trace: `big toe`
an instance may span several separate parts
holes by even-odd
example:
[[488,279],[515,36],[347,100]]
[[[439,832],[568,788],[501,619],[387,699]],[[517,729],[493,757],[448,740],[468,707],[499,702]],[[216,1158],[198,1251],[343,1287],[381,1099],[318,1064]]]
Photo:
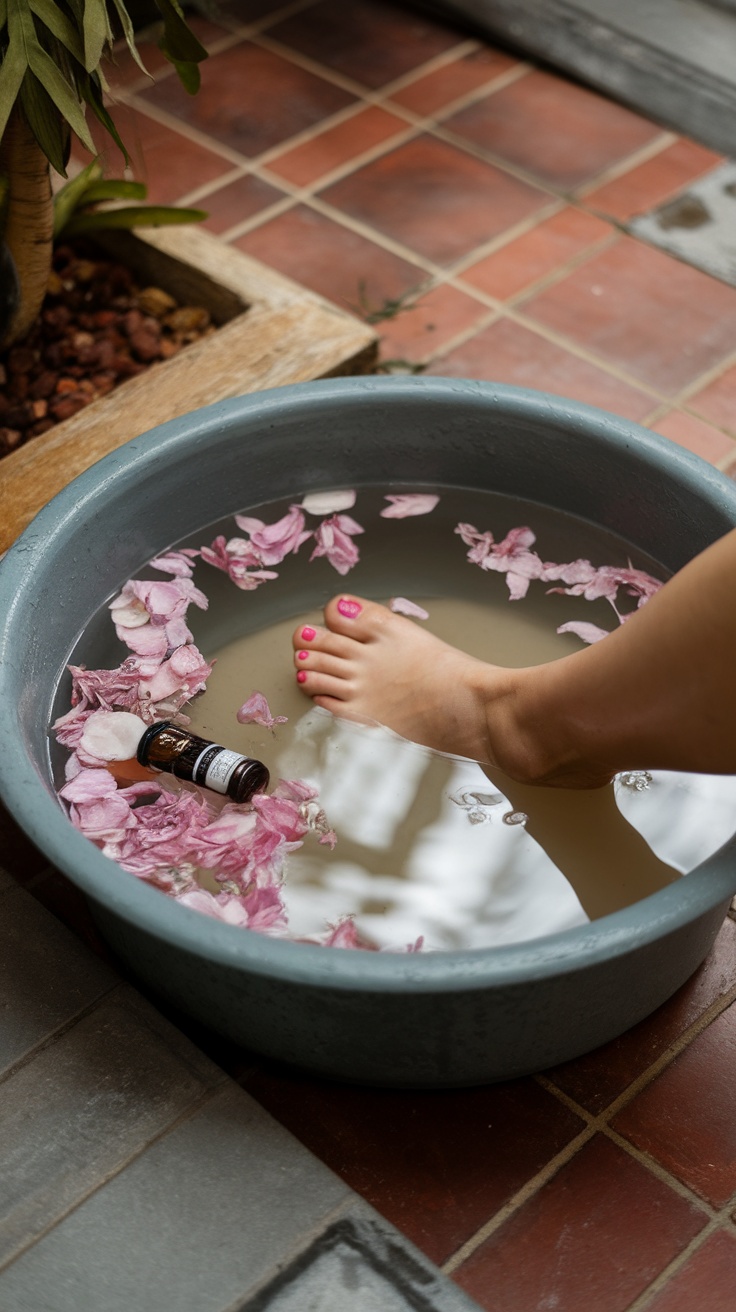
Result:
[[325,622],[331,631],[362,641],[367,641],[376,636],[380,630],[392,618],[391,613],[385,607],[361,597],[350,594],[341,594],[330,601],[325,608]]

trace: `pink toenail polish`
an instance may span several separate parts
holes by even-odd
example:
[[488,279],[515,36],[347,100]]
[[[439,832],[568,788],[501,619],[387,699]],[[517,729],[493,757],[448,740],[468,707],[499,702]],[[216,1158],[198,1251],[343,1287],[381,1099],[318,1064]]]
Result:
[[306,681],[307,675],[306,671],[300,669],[297,673],[296,678],[299,683],[303,683]]
[[337,604],[337,609],[340,614],[348,618],[355,618],[362,611],[362,606],[356,602],[346,598],[341,598]]
[[316,630],[309,626],[305,626],[302,630],[300,635],[303,641],[312,641],[316,636]]
[[302,650],[297,653],[298,659],[302,661],[306,660],[310,654],[306,650]]

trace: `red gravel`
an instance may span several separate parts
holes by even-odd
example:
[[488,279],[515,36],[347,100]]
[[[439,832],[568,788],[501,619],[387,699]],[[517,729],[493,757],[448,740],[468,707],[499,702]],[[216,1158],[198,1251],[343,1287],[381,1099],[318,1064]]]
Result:
[[189,343],[214,331],[207,311],[200,307],[181,306],[161,288],[137,286],[129,269],[98,256],[92,248],[78,244],[57,246],[47,294],[38,320],[24,341],[0,355],[0,457],[34,437],[44,433],[158,361],[170,358]]

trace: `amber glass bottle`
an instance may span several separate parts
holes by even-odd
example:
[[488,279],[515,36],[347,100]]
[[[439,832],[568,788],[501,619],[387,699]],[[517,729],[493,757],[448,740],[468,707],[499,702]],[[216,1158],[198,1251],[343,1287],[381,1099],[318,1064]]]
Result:
[[271,777],[264,763],[213,743],[168,721],[161,721],[150,726],[143,735],[137,748],[137,761],[144,767],[173,774],[177,777],[211,789],[241,803],[249,801],[255,793],[265,790]]

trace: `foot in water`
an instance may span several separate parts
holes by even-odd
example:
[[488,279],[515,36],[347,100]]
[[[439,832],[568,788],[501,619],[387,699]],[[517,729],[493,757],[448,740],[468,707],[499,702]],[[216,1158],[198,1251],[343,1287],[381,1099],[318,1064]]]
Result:
[[488,708],[511,690],[512,671],[478,661],[441,641],[412,621],[364,598],[346,594],[332,599],[324,611],[325,627],[299,626],[293,635],[295,675],[303,692],[334,715],[383,724],[401,736],[434,749],[486,762],[494,760],[488,733]]

